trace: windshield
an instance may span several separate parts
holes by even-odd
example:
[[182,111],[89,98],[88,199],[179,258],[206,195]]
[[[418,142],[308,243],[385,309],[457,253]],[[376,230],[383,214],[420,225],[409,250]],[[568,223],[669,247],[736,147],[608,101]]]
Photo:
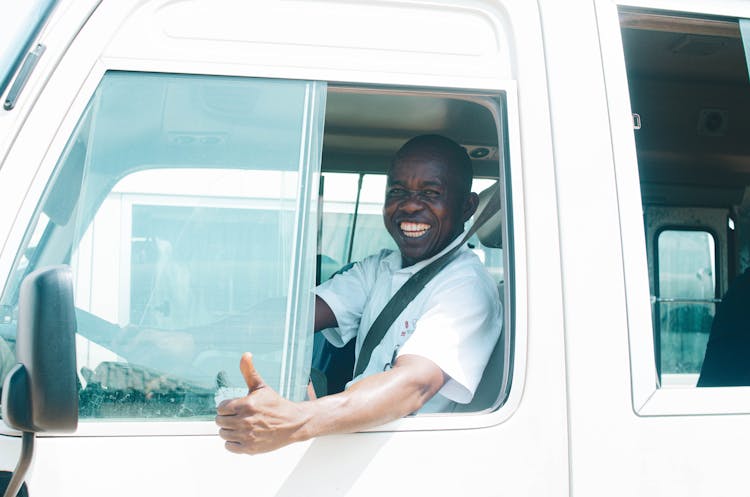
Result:
[[22,2],[15,0],[0,0],[0,4],[5,22],[0,32],[0,94],[4,93],[13,75],[21,63],[25,54],[29,50],[31,45],[57,1],[53,0],[26,0]]

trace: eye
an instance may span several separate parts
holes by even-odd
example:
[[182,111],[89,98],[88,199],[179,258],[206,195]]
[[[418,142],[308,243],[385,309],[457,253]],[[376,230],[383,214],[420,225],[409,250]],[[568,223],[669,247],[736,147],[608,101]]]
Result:
[[431,189],[426,189],[421,192],[422,196],[426,198],[434,198],[439,197],[441,193],[437,190]]
[[398,186],[394,186],[387,189],[387,196],[390,197],[402,197],[406,195],[406,190],[403,188]]

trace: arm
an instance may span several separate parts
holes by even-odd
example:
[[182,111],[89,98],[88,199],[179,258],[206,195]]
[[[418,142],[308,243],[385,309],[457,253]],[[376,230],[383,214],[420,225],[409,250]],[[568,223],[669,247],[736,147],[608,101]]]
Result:
[[315,300],[315,306],[314,329],[315,332],[328,328],[332,328],[338,326],[337,320],[333,312],[328,304],[323,299],[316,295]]
[[225,447],[231,452],[252,454],[270,451],[292,443],[323,435],[353,432],[392,421],[416,411],[442,387],[447,378],[439,367],[427,359],[414,355],[403,355],[398,358],[392,369],[366,378],[358,382],[342,393],[310,401],[296,403],[284,399],[266,385],[253,367],[250,354],[246,353],[242,358],[240,366],[250,391],[246,397],[223,402],[217,409],[216,423],[220,426],[220,436],[226,440]]

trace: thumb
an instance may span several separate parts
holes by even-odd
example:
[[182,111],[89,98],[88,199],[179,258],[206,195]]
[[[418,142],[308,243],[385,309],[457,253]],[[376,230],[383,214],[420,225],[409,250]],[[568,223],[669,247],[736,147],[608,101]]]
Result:
[[240,362],[240,369],[248,388],[248,393],[249,393],[265,386],[264,382],[260,375],[255,368],[252,361],[252,354],[246,351],[242,356]]

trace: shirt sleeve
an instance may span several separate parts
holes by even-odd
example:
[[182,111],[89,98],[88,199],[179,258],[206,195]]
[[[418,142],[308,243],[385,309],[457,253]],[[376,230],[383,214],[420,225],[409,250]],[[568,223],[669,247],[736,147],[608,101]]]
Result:
[[336,318],[338,324],[338,328],[329,328],[321,331],[327,340],[336,347],[342,347],[357,335],[362,314],[370,292],[367,267],[373,262],[368,258],[353,265],[348,269],[316,287],[314,293],[328,304]]
[[429,298],[424,312],[417,322],[413,333],[398,352],[398,356],[410,354],[427,358],[439,366],[449,379],[438,393],[458,403],[470,402],[479,383],[488,360],[502,329],[502,309],[497,288],[489,277],[477,274],[476,277],[450,278],[434,288]]

